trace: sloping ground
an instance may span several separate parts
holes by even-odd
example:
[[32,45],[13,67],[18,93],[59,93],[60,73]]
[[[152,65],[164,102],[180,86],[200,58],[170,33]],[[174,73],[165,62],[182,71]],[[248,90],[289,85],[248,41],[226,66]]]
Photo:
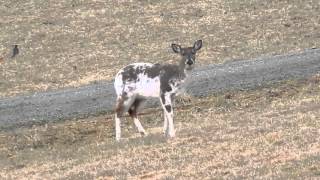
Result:
[[19,128],[12,131],[0,132],[0,178],[5,179],[100,179],[138,178],[145,179],[184,179],[188,178],[197,179],[210,178],[281,179],[298,179],[320,178],[320,126],[319,122],[320,112],[320,75],[298,81],[289,81],[274,86],[239,92],[233,91],[196,99],[189,105],[175,111],[176,138],[167,141],[161,133],[162,121],[162,111],[153,109],[152,114],[140,117],[150,135],[146,137],[140,137],[133,125],[132,121],[124,121],[123,134],[124,140],[120,143],[115,143],[112,116],[93,117],[82,121],[68,121],[27,128]]
[[[227,0],[177,0],[173,1],[167,0],[152,1],[148,0],[123,0],[119,1],[85,0],[36,0],[32,1],[0,0],[0,59],[4,56],[4,61],[0,61],[0,97],[5,97],[70,87],[76,87],[103,80],[111,80],[120,68],[132,62],[171,63],[175,62],[178,57],[171,51],[170,43],[178,43],[185,46],[190,45],[197,39],[203,39],[204,45],[198,56],[198,64],[204,65],[222,63],[232,59],[250,59],[264,55],[273,55],[300,52],[307,48],[320,48],[320,0]],[[19,44],[20,54],[13,59],[7,58],[11,52],[13,44]]]
[[[312,49],[302,53],[260,58],[253,60],[231,62],[219,65],[212,65],[198,68],[193,74],[187,87],[187,91],[195,96],[201,96],[216,92],[229,90],[254,88],[262,85],[287,79],[298,78],[302,78],[320,72],[320,49]],[[115,99],[115,94],[113,84],[104,82],[96,84],[72,89],[61,90],[52,92],[37,93],[31,96],[24,96],[0,100],[0,128],[8,128],[21,125],[25,125],[42,122],[54,121],[69,118],[78,118],[113,111]],[[149,107],[153,107],[158,100],[149,102]]]

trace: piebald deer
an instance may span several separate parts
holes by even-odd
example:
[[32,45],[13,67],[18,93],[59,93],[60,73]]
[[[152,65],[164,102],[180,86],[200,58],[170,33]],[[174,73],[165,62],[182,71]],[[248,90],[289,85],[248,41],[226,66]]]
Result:
[[175,135],[173,120],[173,107],[172,109],[173,97],[183,88],[182,86],[186,79],[190,75],[190,71],[193,69],[195,62],[195,57],[196,53],[202,46],[202,40],[197,40],[192,47],[183,48],[179,45],[173,43],[171,46],[174,52],[180,54],[182,58],[179,65],[171,64],[166,64],[134,63],[122,68],[115,77],[114,86],[117,94],[115,119],[116,139],[118,142],[121,137],[120,118],[126,111],[134,119],[134,123],[138,130],[144,136],[146,133],[137,116],[137,114],[146,98],[151,97],[159,97],[164,113],[164,126],[163,130],[166,136],[173,138]]

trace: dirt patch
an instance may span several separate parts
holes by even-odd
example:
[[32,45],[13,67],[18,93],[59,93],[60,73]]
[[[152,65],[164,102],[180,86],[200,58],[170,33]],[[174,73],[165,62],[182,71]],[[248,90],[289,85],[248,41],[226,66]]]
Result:
[[177,108],[175,112],[175,123],[177,131],[177,138],[170,140],[165,139],[162,134],[162,111],[153,109],[148,115],[140,117],[149,134],[146,138],[140,137],[129,117],[123,126],[123,141],[115,144],[112,116],[93,117],[85,120],[71,121],[17,129],[0,133],[0,177],[14,179],[19,177],[34,178],[142,178],[201,178],[210,177],[233,178],[248,178],[259,177],[264,179],[281,178],[285,179],[299,177],[303,178],[318,177],[320,164],[319,154],[320,150],[320,128],[318,123],[320,98],[320,76],[315,76],[306,80],[292,81],[254,90],[238,92],[232,91],[225,93],[212,94],[208,97],[193,100]]
[[[78,0],[72,1],[62,0],[58,2],[44,1],[21,2],[10,0],[2,3],[0,7],[0,91],[1,97],[67,87],[77,86],[101,80],[110,80],[119,68],[129,63],[141,61],[148,62],[174,62],[179,58],[171,52],[170,46],[172,42],[188,45],[200,38],[204,40],[204,46],[199,55],[197,63],[204,65],[223,62],[236,59],[247,59],[263,55],[285,54],[289,52],[300,51],[306,48],[319,48],[320,43],[319,24],[320,20],[318,15],[320,4],[316,1],[304,1],[300,0],[286,1],[273,0],[266,2],[261,0],[231,1],[192,1],[188,0],[170,1],[163,0],[155,2],[147,1],[84,1]],[[13,59],[9,58],[13,44],[19,44],[20,54]]]

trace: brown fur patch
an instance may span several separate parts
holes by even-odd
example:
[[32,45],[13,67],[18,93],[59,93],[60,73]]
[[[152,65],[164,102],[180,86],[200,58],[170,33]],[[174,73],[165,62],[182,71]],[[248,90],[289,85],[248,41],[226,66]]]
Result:
[[183,71],[181,71],[179,66],[177,65],[164,65],[161,71],[160,76],[160,80],[161,86],[160,84],[161,92],[163,93],[172,91],[172,89],[170,85],[170,80],[175,79],[184,79],[186,76]]
[[146,99],[140,98],[136,98],[132,105],[131,106],[128,111],[129,115],[133,118],[137,117],[138,110],[141,105],[145,100]]
[[144,67],[139,66],[141,67],[134,68],[133,64],[128,66],[123,69],[122,75],[122,79],[124,82],[127,81],[137,81],[138,78],[138,74],[142,73],[144,69]]
[[162,65],[158,64],[154,64],[153,66],[145,69],[145,73],[148,77],[152,78],[156,78],[155,77],[160,75],[160,70],[161,72]]

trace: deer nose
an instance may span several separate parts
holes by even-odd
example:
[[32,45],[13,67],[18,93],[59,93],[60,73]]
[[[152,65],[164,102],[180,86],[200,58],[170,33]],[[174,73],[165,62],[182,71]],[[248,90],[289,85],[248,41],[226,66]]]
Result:
[[193,61],[192,60],[188,60],[187,63],[188,65],[192,65],[193,63]]

